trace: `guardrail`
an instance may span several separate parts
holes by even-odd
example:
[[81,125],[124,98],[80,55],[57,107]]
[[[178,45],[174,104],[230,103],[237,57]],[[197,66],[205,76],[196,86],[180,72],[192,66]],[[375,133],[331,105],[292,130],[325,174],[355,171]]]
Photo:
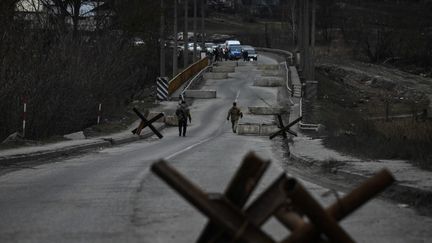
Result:
[[279,49],[264,48],[260,47],[259,47],[254,48],[258,51],[260,51],[272,53],[284,56],[288,64],[289,65],[293,65],[293,53],[285,50]]
[[168,90],[169,95],[171,95],[178,89],[186,82],[204,69],[209,65],[209,59],[206,57],[194,63],[177,75],[171,80],[170,79]]

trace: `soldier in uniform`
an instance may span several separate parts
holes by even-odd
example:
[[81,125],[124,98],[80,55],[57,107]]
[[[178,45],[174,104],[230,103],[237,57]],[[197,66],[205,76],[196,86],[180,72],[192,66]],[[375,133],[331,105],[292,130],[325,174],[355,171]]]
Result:
[[188,118],[190,123],[191,121],[191,117],[189,109],[187,106],[185,101],[183,100],[178,106],[176,111],[176,115],[178,119],[178,122],[179,136],[183,136],[183,138],[186,134],[187,124],[187,120]]
[[236,132],[237,125],[239,118],[243,118],[243,115],[240,109],[236,106],[236,102],[234,102],[233,105],[228,112],[227,120],[229,120],[231,117],[232,129],[235,134]]

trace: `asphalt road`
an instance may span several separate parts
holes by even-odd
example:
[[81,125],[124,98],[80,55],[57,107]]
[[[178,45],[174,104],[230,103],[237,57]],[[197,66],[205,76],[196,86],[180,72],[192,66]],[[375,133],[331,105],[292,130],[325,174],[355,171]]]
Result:
[[[263,179],[258,191],[262,190],[283,171],[281,165],[285,159],[279,143],[271,141],[266,137],[240,136],[232,133],[230,124],[226,119],[226,113],[233,101],[237,100],[244,113],[248,106],[276,104],[276,93],[273,88],[250,87],[259,71],[252,65],[241,67],[226,80],[209,80],[204,88],[217,89],[218,99],[195,101],[191,108],[192,122],[186,137],[179,137],[177,128],[169,128],[162,131],[165,137],[161,140],[154,138],[143,141],[107,149],[76,157],[56,160],[30,168],[16,171],[0,176],[0,242],[194,242],[206,221],[206,219],[149,170],[150,165],[159,159],[163,158],[205,190],[211,192],[222,192],[246,153],[254,150],[261,158],[273,160],[273,164]],[[395,203],[375,198],[341,224],[358,242],[430,242],[432,238],[432,219],[419,215],[411,209],[400,207]],[[325,205],[330,204],[335,198],[321,196],[330,189],[314,183],[313,174],[310,181],[303,181],[304,185]],[[276,239],[280,239],[289,233],[272,220],[263,227]],[[253,116],[245,113],[245,121],[269,121],[269,117]],[[261,55],[259,63],[277,63],[272,59]]]

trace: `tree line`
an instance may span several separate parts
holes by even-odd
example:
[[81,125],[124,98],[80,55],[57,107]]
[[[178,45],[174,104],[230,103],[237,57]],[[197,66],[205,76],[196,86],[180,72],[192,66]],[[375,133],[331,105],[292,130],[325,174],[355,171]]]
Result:
[[[86,127],[95,123],[98,104],[103,103],[103,115],[108,116],[115,113],[133,99],[143,88],[152,86],[159,70],[157,65],[158,53],[158,25],[160,9],[157,1],[145,0],[114,0],[110,1],[68,0],[1,0],[0,8],[0,140],[12,133],[20,130],[22,117],[23,101],[27,100],[27,124],[26,137],[33,139],[45,138],[53,135],[70,133]],[[133,41],[137,36],[142,41],[139,45]]]

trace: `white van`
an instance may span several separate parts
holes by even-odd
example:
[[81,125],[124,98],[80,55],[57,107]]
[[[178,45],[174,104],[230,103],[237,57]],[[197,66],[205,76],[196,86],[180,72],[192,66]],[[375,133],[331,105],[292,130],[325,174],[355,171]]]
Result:
[[225,43],[226,48],[229,48],[230,45],[240,45],[240,41],[236,40],[226,40]]

